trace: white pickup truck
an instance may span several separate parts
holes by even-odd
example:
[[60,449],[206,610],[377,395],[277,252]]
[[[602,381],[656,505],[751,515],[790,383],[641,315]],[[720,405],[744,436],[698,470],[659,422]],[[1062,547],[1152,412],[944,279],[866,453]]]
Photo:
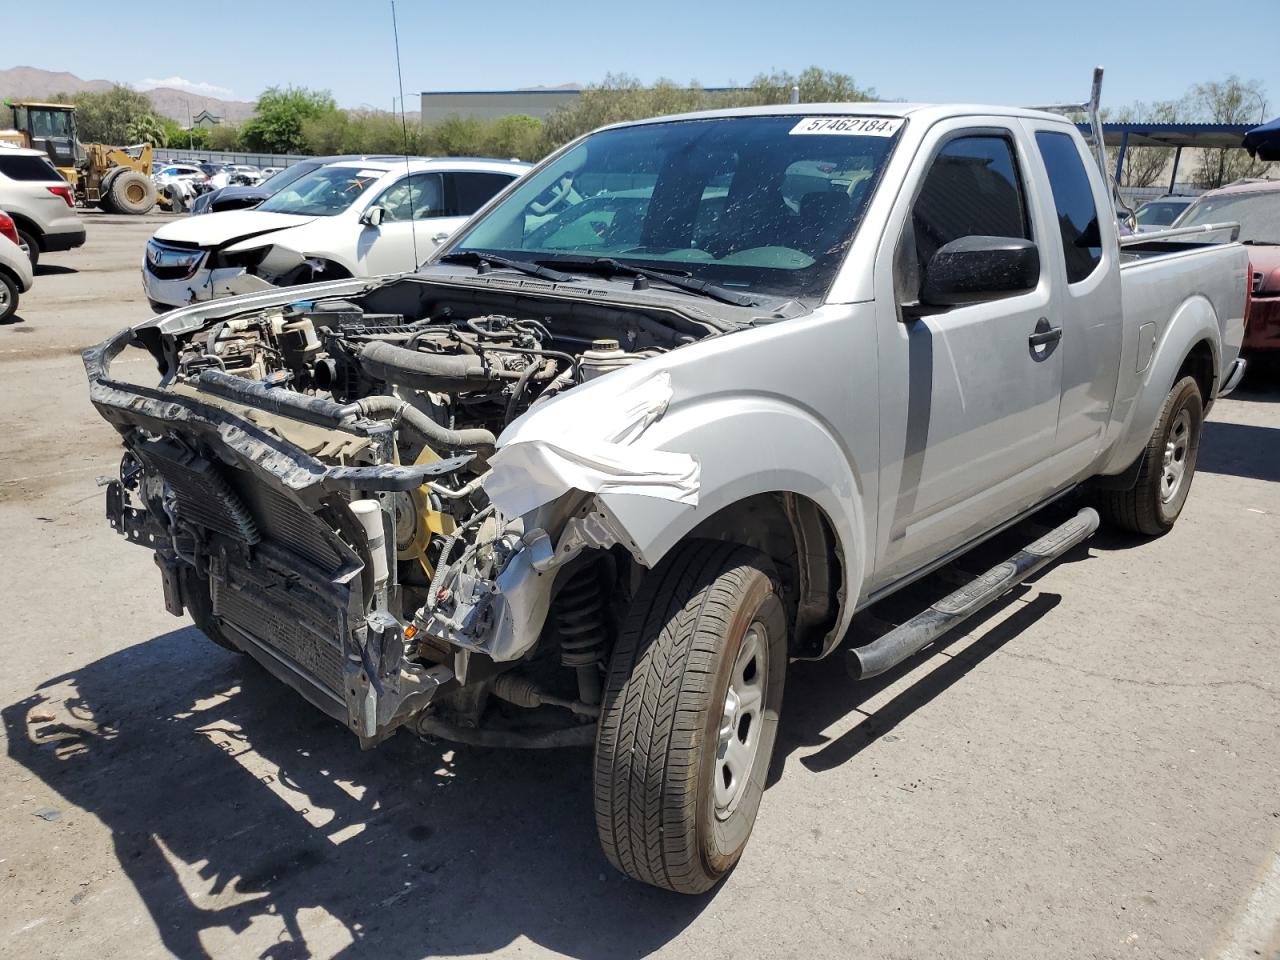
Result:
[[[1122,528],[1153,536],[1170,529],[1187,502],[1206,408],[1239,380],[1248,259],[1239,244],[1199,245],[1182,236],[1120,239],[1107,185],[1077,128],[1053,113],[980,106],[891,104],[775,106],[659,119],[604,128],[563,148],[479,212],[419,273],[250,294],[154,317],[84,354],[93,403],[125,441],[120,479],[108,488],[108,517],[121,534],[154,550],[171,612],[188,611],[211,640],[252,657],[371,745],[400,727],[473,744],[527,747],[593,745],[597,829],[607,857],[628,876],[679,892],[706,891],[738,862],[762,799],[789,661],[833,654],[857,612],[1069,491],[1094,488],[1101,514]],[[1086,506],[1070,521],[890,633],[837,659],[857,677],[885,671],[1094,531],[1099,513]],[[134,385],[113,375],[110,360],[131,343],[150,350],[164,375],[158,387]]]

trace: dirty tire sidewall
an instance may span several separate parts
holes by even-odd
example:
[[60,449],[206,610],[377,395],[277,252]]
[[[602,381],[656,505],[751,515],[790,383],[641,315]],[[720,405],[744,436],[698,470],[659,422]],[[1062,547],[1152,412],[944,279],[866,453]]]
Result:
[[40,254],[40,248],[36,237],[32,234],[19,228],[18,233],[20,245],[25,245],[27,249],[27,254],[33,269],[38,265]]
[[8,321],[16,312],[19,300],[19,292],[17,284],[11,277],[4,273],[0,273],[0,322]]
[[[595,810],[599,839],[610,862],[629,877],[672,891],[694,895],[710,889],[736,864],[746,844],[760,804],[775,741],[787,665],[787,617],[775,589],[770,561],[756,550],[714,541],[688,541],[678,547],[645,577],[625,617],[611,658],[595,750]],[[750,625],[756,624],[768,667],[763,683],[758,742],[744,789],[725,818],[716,817],[715,780],[719,730],[732,671]]]
[[1173,428],[1181,411],[1186,410],[1190,418],[1189,437],[1185,460],[1185,472],[1175,496],[1167,502],[1162,499],[1159,492],[1159,465],[1156,470],[1156,483],[1155,506],[1161,526],[1166,530],[1172,528],[1185,505],[1194,477],[1203,425],[1203,402],[1197,383],[1188,376],[1176,385],[1162,418],[1163,435],[1160,446],[1162,455],[1164,444],[1168,443]]
[[[740,858],[754,825],[764,790],[777,733],[786,664],[786,622],[784,610],[767,576],[759,573],[750,580],[747,596],[735,612],[734,620],[727,634],[727,642],[703,731],[704,741],[712,749],[704,749],[698,781],[698,823],[702,856],[709,873],[718,879],[730,870]],[[714,780],[718,726],[732,669],[748,629],[754,623],[759,623],[767,632],[769,663],[762,733],[749,781],[737,806],[725,820],[717,819],[714,807]]]
[[150,211],[155,204],[157,193],[155,185],[149,178],[135,170],[125,170],[112,179],[109,189],[111,204],[116,211],[127,214],[144,214]]
[[[1185,504],[1194,476],[1203,424],[1203,401],[1199,386],[1193,377],[1185,376],[1176,382],[1167,396],[1159,417],[1142,455],[1137,477],[1130,489],[1100,491],[1098,502],[1099,509],[1109,524],[1123,530],[1151,537],[1163,535],[1172,529]],[[1185,410],[1189,419],[1189,434],[1184,473],[1176,493],[1167,503],[1162,496],[1161,481],[1164,471],[1165,450],[1180,413]]]
[[242,650],[228,638],[221,628],[213,611],[212,599],[208,580],[199,576],[194,570],[184,570],[182,576],[182,590],[187,609],[195,625],[207,638],[220,647],[237,654],[243,654]]

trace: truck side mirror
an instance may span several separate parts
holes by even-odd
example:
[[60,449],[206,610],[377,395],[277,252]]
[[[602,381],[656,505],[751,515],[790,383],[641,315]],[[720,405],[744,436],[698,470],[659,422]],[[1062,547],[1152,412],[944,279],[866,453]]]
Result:
[[928,305],[950,307],[1021,293],[1035,288],[1039,280],[1040,264],[1038,249],[1033,241],[1020,238],[973,235],[956,239],[939,248],[928,262],[920,292],[920,301]]
[[375,205],[365,210],[359,219],[361,223],[370,226],[377,228],[382,223],[385,212],[381,206]]

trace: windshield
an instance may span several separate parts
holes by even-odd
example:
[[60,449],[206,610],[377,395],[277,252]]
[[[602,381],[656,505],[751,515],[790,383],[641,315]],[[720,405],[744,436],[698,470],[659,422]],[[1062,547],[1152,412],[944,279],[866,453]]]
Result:
[[273,194],[279,192],[291,184],[319,168],[313,164],[302,162],[278,171],[258,186],[268,190]]
[[1172,223],[1180,213],[1187,209],[1188,203],[1172,201],[1153,201],[1142,205],[1136,212],[1135,219],[1140,224],[1166,226]]
[[280,189],[256,208],[261,211],[318,216],[332,216],[347,210],[354,201],[385,175],[385,171],[364,169],[349,166],[341,167],[331,166],[314,170]]
[[[1239,222],[1241,226],[1239,240],[1280,244],[1280,190],[1236,193],[1204,197],[1191,206],[1176,225],[1180,227],[1217,223]],[[1229,240],[1229,231],[1223,231],[1220,237],[1217,231],[1205,236],[1218,240]]]
[[71,111],[36,108],[30,108],[30,117],[31,135],[40,138],[47,138],[68,137],[72,136],[71,121]]
[[525,180],[452,248],[548,264],[587,258],[610,258],[624,264],[676,271],[719,286],[776,295],[820,297],[827,290],[860,221],[879,174],[904,121],[895,118],[766,116],[710,119],[649,124],[600,132],[555,158],[537,174]]

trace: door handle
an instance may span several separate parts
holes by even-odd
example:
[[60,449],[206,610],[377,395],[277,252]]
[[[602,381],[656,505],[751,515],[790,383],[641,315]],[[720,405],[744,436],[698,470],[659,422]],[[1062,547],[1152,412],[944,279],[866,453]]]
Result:
[[1061,327],[1053,327],[1046,318],[1039,318],[1034,331],[1028,338],[1032,358],[1038,361],[1046,358],[1052,353],[1054,345],[1061,339],[1063,331]]
[[432,242],[437,243],[437,244],[443,242],[450,234],[446,232],[442,232],[434,235],[430,238]]

